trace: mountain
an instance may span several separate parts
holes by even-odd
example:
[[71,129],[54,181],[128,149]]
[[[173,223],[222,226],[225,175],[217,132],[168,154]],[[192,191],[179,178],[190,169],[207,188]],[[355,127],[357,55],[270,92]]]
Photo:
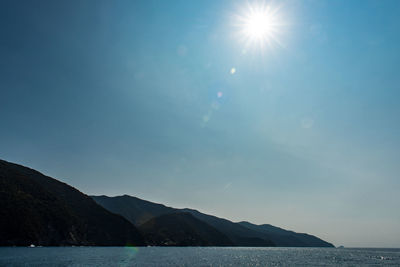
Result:
[[143,234],[149,245],[178,246],[233,246],[234,244],[229,239],[229,238],[211,226],[193,217],[190,213],[180,212],[176,212],[155,217],[142,224],[139,228]]
[[113,197],[103,196],[91,196],[94,200],[98,204],[110,211],[116,214],[120,214],[127,219],[136,226],[139,226],[149,220],[155,217],[165,214],[169,213],[173,213],[178,210],[164,205],[151,202],[140,199],[136,197],[126,195]]
[[190,209],[177,209],[126,195],[117,197],[97,196],[89,197],[71,186],[26,167],[0,160],[0,246],[26,246],[31,244],[47,246],[78,245],[116,246],[132,245],[139,246],[144,244],[163,246],[304,246],[330,247],[333,245],[311,235],[295,233],[268,224],[256,225],[246,222],[235,223],[225,219],[209,215]]
[[91,196],[94,200],[105,208],[114,213],[122,215],[135,225],[140,227],[140,225],[151,219],[161,215],[179,212],[186,212],[192,214],[194,218],[206,223],[219,231],[230,239],[235,246],[259,246],[257,247],[272,246],[276,245],[270,240],[261,234],[231,221],[213,216],[201,213],[195,210],[187,209],[177,209],[160,204],[151,202],[127,195],[113,197],[103,196]]
[[226,235],[234,242],[236,246],[251,247],[266,247],[275,246],[275,243],[271,240],[269,236],[256,232],[241,225],[230,221],[225,219],[210,215],[204,214],[196,210],[190,209],[182,209],[183,212],[188,212],[198,219],[203,221],[214,227]]
[[97,204],[93,199],[74,188],[64,183],[23,166],[0,160],[0,246],[24,246],[32,244],[45,246],[76,245],[118,246],[131,245],[144,245],[143,238],[135,226],[121,216],[112,213]]
[[[100,205],[112,212],[123,216],[136,226],[143,232],[148,243],[152,245],[157,245],[172,244],[168,240],[180,246],[189,244],[188,240],[192,240],[191,246],[198,246],[202,244],[209,244],[209,246],[219,246],[236,245],[227,236],[213,227],[196,218],[189,213],[185,213],[180,210],[126,195],[113,197],[109,197],[104,195],[91,197]],[[178,229],[186,229],[186,232],[178,232]],[[162,233],[158,230],[162,228]],[[193,235],[197,238],[192,239]],[[178,236],[173,236],[178,233]]]
[[225,219],[210,215],[204,214],[196,210],[190,209],[176,209],[171,207],[167,207],[161,204],[154,203],[130,196],[126,195],[122,196],[111,197],[103,196],[91,196],[96,202],[112,212],[122,215],[135,225],[139,226],[149,220],[162,215],[180,212],[190,213],[196,218],[208,224],[229,238],[233,242],[235,246],[274,246],[299,247],[333,247],[333,245],[318,238],[311,235],[292,232],[270,225],[256,225],[245,222],[235,223]]
[[286,246],[307,247],[333,247],[333,245],[317,237],[308,234],[302,233],[297,233],[292,231],[284,230],[284,229],[267,224],[259,225],[252,224],[248,222],[240,222],[239,224],[243,225],[243,226],[253,230],[267,235],[271,237],[271,238],[277,246]]

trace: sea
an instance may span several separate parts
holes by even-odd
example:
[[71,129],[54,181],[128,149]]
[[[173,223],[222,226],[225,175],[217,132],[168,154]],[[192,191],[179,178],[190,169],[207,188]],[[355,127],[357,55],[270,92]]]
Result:
[[0,266],[122,266],[400,266],[400,249],[346,248],[259,248],[225,247],[31,247],[0,247]]

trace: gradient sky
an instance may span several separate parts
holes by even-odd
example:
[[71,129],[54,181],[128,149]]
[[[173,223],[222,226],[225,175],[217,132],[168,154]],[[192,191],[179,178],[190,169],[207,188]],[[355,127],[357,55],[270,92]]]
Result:
[[42,1],[0,1],[0,158],[25,165],[61,180],[88,194],[131,195],[177,207],[189,207],[236,221],[245,220],[260,224],[268,223],[296,231],[312,233],[337,245],[371,247],[400,247],[400,104],[400,1],[299,1],[267,2],[277,9],[283,23],[277,35],[279,42],[263,49],[245,45],[237,33],[234,16],[246,9],[245,1]]

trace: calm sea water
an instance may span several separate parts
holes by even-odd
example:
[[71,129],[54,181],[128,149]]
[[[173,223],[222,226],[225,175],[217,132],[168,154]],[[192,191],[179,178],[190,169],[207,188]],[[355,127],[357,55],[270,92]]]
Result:
[[310,248],[236,248],[196,247],[184,248],[176,247],[172,248],[162,247],[141,247],[137,248],[129,247],[38,247],[36,248],[0,248],[0,266],[119,266],[360,266],[377,266],[381,265],[390,266],[400,266],[400,249],[360,249]]

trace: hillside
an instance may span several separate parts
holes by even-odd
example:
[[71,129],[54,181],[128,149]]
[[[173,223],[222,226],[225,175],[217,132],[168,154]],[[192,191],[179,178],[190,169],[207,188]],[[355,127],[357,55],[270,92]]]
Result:
[[113,214],[94,202],[91,198],[72,187],[55,179],[23,166],[0,160],[0,246],[23,246],[32,244],[45,246],[74,245],[93,245],[106,246],[131,244],[138,245],[145,245],[142,236],[132,224],[120,215]]
[[177,211],[176,209],[160,204],[155,203],[143,200],[136,197],[126,195],[113,197],[103,196],[91,196],[97,203],[113,213],[119,214],[126,218],[132,223],[137,226],[138,226],[155,217],[165,214],[169,213],[173,213]]
[[266,224],[260,226],[244,222],[238,223],[232,222],[228,220],[214,216],[205,214],[193,209],[177,209],[126,195],[114,197],[100,196],[92,196],[96,202],[112,212],[122,215],[130,221],[138,226],[155,217],[178,212],[183,212],[192,214],[196,218],[204,222],[211,226],[229,238],[233,242],[235,246],[274,246],[297,247],[332,247],[333,245],[314,236],[306,234],[297,233]]
[[149,245],[174,246],[233,246],[234,244],[229,239],[229,238],[211,226],[195,218],[190,213],[176,212],[175,213],[165,214],[151,219],[139,227],[140,230],[143,234]]
[[260,246],[329,247],[333,245],[311,235],[286,230],[267,224],[257,225],[246,222],[235,223],[228,220],[189,209],[177,209],[126,195],[117,197],[97,196],[89,197],[71,186],[26,167],[0,160],[0,246],[26,246],[31,244],[47,246],[78,245],[116,246],[132,245],[183,246]]
[[229,237],[237,246],[250,247],[264,247],[275,246],[275,243],[271,240],[269,236],[261,234],[245,227],[241,226],[240,224],[229,221],[229,220],[210,215],[204,214],[196,210],[190,209],[181,209],[185,212],[188,212],[198,219],[203,221],[214,227]]
[[265,234],[271,237],[274,241],[277,246],[293,246],[294,243],[298,247],[333,247],[333,245],[315,236],[303,233],[298,233],[291,231],[285,230],[268,224],[258,225],[252,224],[248,222],[240,222],[241,225],[252,230]]

